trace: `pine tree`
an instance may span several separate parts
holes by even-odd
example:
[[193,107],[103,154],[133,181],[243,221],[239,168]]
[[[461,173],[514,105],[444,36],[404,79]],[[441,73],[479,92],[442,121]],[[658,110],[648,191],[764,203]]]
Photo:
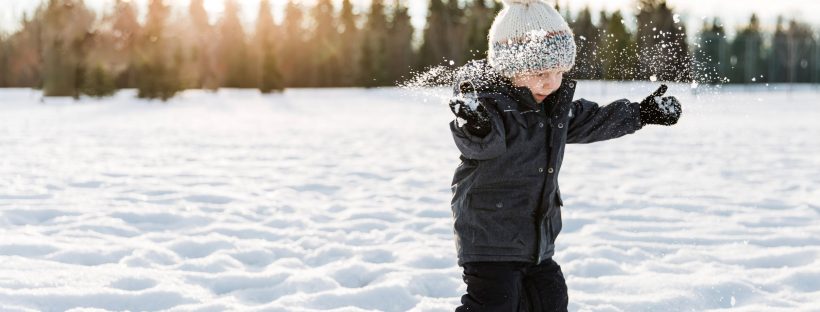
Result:
[[219,26],[219,40],[220,59],[222,67],[222,72],[224,76],[222,86],[230,88],[258,88],[257,82],[253,75],[248,75],[253,67],[251,63],[249,51],[246,40],[246,36],[239,18],[239,6],[236,0],[225,0],[225,11]]
[[765,60],[763,54],[763,37],[760,30],[760,24],[756,14],[752,14],[749,24],[740,30],[734,39],[731,45],[732,54],[736,61],[735,68],[731,76],[731,81],[740,83],[757,82],[762,82],[765,75]]
[[600,39],[600,49],[602,60],[602,68],[605,80],[634,80],[637,75],[638,66],[637,47],[632,35],[626,28],[624,19],[620,11],[616,11],[606,20],[607,24],[601,25],[606,27],[606,32]]
[[817,42],[814,37],[814,33],[810,26],[793,19],[789,23],[789,28],[787,32],[787,52],[786,57],[787,77],[787,81],[791,83],[799,83],[810,82],[812,77],[812,70],[815,66],[813,57],[815,53],[814,52],[817,46]]
[[350,86],[357,85],[361,69],[360,64],[362,64],[361,57],[362,50],[358,47],[361,45],[361,34],[356,24],[357,16],[353,10],[353,6],[350,0],[343,0],[339,23],[341,24],[342,28],[340,35],[340,53],[344,61],[341,66],[341,70],[339,86]]
[[114,36],[115,66],[113,74],[116,75],[116,88],[134,88],[136,85],[136,74],[134,66],[137,46],[137,41],[140,35],[141,27],[137,19],[137,13],[133,3],[129,1],[117,0],[114,5],[113,15],[111,18],[111,27]]
[[188,9],[189,15],[191,19],[193,36],[193,44],[190,48],[191,50],[191,62],[194,63],[194,74],[195,79],[194,86],[201,88],[214,90],[219,88],[221,84],[221,78],[218,71],[216,61],[218,59],[217,50],[218,46],[214,41],[216,34],[212,25],[210,24],[208,14],[204,7],[203,0],[191,0]]
[[415,57],[412,45],[413,35],[414,30],[411,24],[411,18],[408,12],[408,8],[403,1],[394,0],[392,6],[393,8],[392,19],[388,28],[389,35],[387,45],[387,53],[389,69],[388,77],[388,81],[395,82],[402,80],[411,71]]
[[643,79],[655,74],[660,80],[671,81],[691,81],[691,58],[687,41],[685,26],[677,21],[673,12],[667,5],[666,0],[639,0],[640,11],[637,15],[638,27],[637,40],[640,51],[639,59],[641,64],[640,68],[644,70],[639,73],[638,77]]
[[575,21],[570,24],[574,34],[574,38],[577,49],[575,66],[568,76],[578,79],[601,79],[599,62],[600,58],[598,55],[600,29],[593,24],[589,7],[585,7],[578,15]]
[[317,4],[313,9],[312,15],[315,26],[310,37],[309,47],[311,66],[311,85],[314,86],[324,87],[333,86],[338,79],[340,72],[340,61],[337,23],[334,14],[334,9],[330,0],[319,0]]
[[725,31],[718,20],[714,19],[710,27],[709,23],[704,22],[703,28],[700,34],[700,46],[696,53],[696,58],[697,80],[706,82],[717,83],[727,82],[731,64],[730,63],[729,49],[726,37]]
[[128,44],[130,34],[119,30],[117,26],[117,5],[122,3],[115,2],[112,13],[106,14],[99,20],[98,24],[93,26],[93,33],[85,35],[87,39],[77,53],[81,55],[81,66],[77,69],[79,93],[96,97],[111,96],[116,90],[116,75],[126,70],[130,62],[130,51],[125,49]]
[[92,24],[94,20],[94,14],[86,7],[82,1],[68,0],[50,0],[42,13],[43,33],[41,33],[43,66],[43,91],[46,96],[79,96],[79,89],[82,83],[82,79],[84,56],[89,42]]
[[115,93],[117,89],[115,83],[115,79],[102,64],[97,64],[93,66],[86,66],[83,76],[83,82],[81,90],[82,93],[93,97],[100,97],[109,96]]
[[138,42],[139,50],[136,62],[138,97],[143,98],[158,98],[166,100],[174,96],[182,88],[174,59],[174,51],[169,51],[169,39],[165,35],[166,25],[170,12],[169,6],[165,4],[163,0],[151,0],[149,3],[145,26]]
[[599,12],[599,19],[597,39],[594,43],[596,49],[593,60],[596,71],[594,75],[600,79],[605,79],[606,75],[604,65],[608,56],[607,57],[606,39],[608,36],[608,30],[610,18],[606,11],[603,10]]
[[769,52],[768,61],[769,82],[786,82],[788,77],[785,60],[788,53],[788,40],[786,32],[782,27],[783,20],[780,15],[777,19],[776,27],[771,42],[771,48]]
[[32,19],[25,12],[20,20],[21,29],[10,36],[7,40],[8,75],[5,79],[8,87],[27,88],[42,88],[42,68],[43,61],[41,57],[43,26],[40,20],[42,19],[42,12],[45,8],[41,5]]
[[466,62],[469,49],[467,45],[468,41],[464,10],[460,5],[460,0],[448,0],[446,6],[444,17],[445,17],[445,24],[443,36],[445,39],[444,45],[446,52],[445,58],[457,66],[461,66]]
[[283,87],[282,77],[279,68],[279,64],[276,57],[277,52],[276,50],[274,33],[275,27],[271,13],[271,8],[269,0],[262,0],[260,4],[259,12],[255,34],[255,45],[260,51],[262,66],[259,88],[262,93],[269,93],[273,91],[281,91]]
[[481,59],[487,57],[488,45],[488,35],[493,19],[493,12],[492,8],[488,7],[485,0],[473,0],[472,5],[469,9],[467,17],[467,44],[466,59]]
[[423,35],[423,42],[420,49],[419,56],[418,67],[421,68],[438,65],[442,64],[447,57],[449,40],[446,29],[448,20],[446,16],[447,12],[445,5],[441,0],[431,0],[428,9],[427,21]]
[[364,86],[371,87],[386,85],[388,84],[387,57],[387,29],[388,25],[383,0],[373,0],[371,4],[364,30],[364,34],[362,46],[363,50],[362,55],[362,74],[361,81]]
[[139,43],[140,47],[145,49],[149,52],[156,52],[156,58],[161,59],[159,52],[164,50],[166,41],[165,35],[164,33],[166,28],[167,20],[170,14],[170,10],[169,6],[165,4],[163,0],[151,0],[149,3],[148,12],[141,39]]
[[9,76],[8,61],[8,45],[4,34],[0,32],[0,88],[8,87],[7,77]]
[[262,61],[262,78],[259,86],[259,90],[264,93],[276,92],[284,90],[283,82],[283,78],[279,70],[279,63],[277,59],[273,44],[269,41],[266,41],[263,46],[265,50]]
[[290,0],[285,9],[285,16],[281,27],[282,31],[281,48],[279,55],[282,55],[282,59],[287,60],[281,64],[282,72],[285,78],[285,87],[303,87],[308,85],[308,78],[305,74],[307,70],[306,62],[304,52],[306,48],[306,43],[304,39],[304,34],[308,31],[303,27],[304,15],[302,7],[294,1]]

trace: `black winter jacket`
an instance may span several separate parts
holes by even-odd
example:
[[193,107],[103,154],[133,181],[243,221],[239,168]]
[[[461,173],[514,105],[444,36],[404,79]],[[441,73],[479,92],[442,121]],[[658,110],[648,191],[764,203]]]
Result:
[[[538,263],[553,256],[555,240],[562,227],[561,214],[562,201],[557,179],[560,171],[566,143],[588,143],[616,138],[632,133],[641,128],[639,104],[623,99],[604,106],[583,99],[573,100],[576,81],[564,80],[560,88],[541,103],[536,103],[530,91],[524,87],[514,87],[507,78],[485,78],[491,75],[487,72],[482,79],[458,78],[455,86],[468,79],[476,85],[478,97],[488,104],[493,129],[485,138],[476,137],[457,125],[456,121],[451,122],[450,127],[455,142],[461,153],[461,163],[455,171],[452,186],[453,197],[451,203],[459,265],[469,262],[513,261]],[[490,71],[488,66],[478,63],[479,67]]]

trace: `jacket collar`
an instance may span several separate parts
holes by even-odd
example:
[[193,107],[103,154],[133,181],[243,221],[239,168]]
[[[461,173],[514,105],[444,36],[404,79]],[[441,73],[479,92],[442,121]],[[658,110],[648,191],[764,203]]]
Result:
[[[530,90],[526,87],[517,87],[513,85],[510,79],[506,78],[501,78],[499,82],[497,92],[509,95],[514,99],[517,104],[517,110],[522,112],[536,110],[541,110],[541,103],[536,102]],[[554,115],[558,110],[560,104],[572,102],[577,82],[571,79],[563,79],[560,87],[554,92],[545,98],[543,103],[548,111]]]
[[574,80],[568,79],[564,79],[559,89],[554,92],[547,97],[544,101],[545,107],[549,111],[551,115],[557,115],[561,105],[572,102],[574,96],[575,88],[578,83]]

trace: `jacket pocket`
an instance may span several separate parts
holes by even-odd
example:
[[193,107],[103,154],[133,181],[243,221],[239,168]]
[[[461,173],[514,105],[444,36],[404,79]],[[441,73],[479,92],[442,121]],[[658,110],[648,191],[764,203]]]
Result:
[[471,222],[468,226],[471,232],[468,236],[476,247],[521,248],[527,245],[527,241],[532,240],[534,233],[534,219],[530,213],[532,201],[526,193],[515,188],[482,188],[472,190],[468,195],[468,213],[472,215]]

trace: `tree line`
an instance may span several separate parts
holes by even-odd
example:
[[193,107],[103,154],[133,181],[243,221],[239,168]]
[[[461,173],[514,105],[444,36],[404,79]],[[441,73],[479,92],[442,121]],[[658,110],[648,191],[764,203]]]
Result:
[[[332,0],[318,0],[311,8],[289,0],[280,23],[274,22],[270,0],[261,0],[255,26],[244,29],[237,0],[226,0],[223,14],[212,24],[202,0],[190,0],[185,11],[173,11],[166,0],[150,0],[142,22],[133,1],[116,0],[101,15],[88,8],[82,0],[49,0],[42,3],[31,16],[23,16],[18,31],[0,36],[0,87],[41,88],[46,96],[105,96],[123,88],[136,88],[139,97],[167,99],[183,89],[256,88],[266,93],[290,87],[372,87],[393,85],[426,68],[438,65],[458,66],[470,60],[486,57],[488,32],[493,18],[502,7],[498,0],[429,0],[426,26],[416,35],[405,0],[373,0],[364,12],[360,12],[347,0],[335,7]],[[718,19],[705,23],[694,39],[688,40],[685,26],[664,0],[638,0],[638,12],[632,17],[619,12],[599,12],[596,24],[588,7],[573,16],[568,8],[557,6],[574,31],[578,52],[576,66],[568,75],[574,79],[696,81],[716,83],[793,82],[820,82],[820,51],[815,31],[806,22],[779,20],[773,34],[765,34],[756,15],[730,39]]]
[[578,52],[576,64],[571,76],[580,79],[629,80],[655,79],[669,81],[695,81],[707,83],[820,83],[820,52],[817,34],[809,24],[792,19],[786,23],[781,16],[778,20],[773,34],[766,34],[762,28],[758,17],[753,13],[747,25],[740,26],[733,38],[728,38],[724,26],[717,17],[705,22],[692,41],[687,39],[686,28],[665,1],[638,0],[640,9],[635,17],[637,24],[636,31],[631,31],[619,10],[612,13],[600,12],[598,24],[593,24],[590,9],[583,9],[573,18],[567,18],[574,32]]

